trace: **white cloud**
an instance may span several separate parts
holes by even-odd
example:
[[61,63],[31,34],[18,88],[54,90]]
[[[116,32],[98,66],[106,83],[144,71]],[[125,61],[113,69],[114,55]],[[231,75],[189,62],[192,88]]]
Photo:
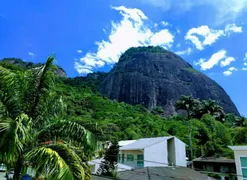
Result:
[[242,27],[240,26],[236,26],[236,24],[227,24],[225,30],[226,33],[229,34],[234,33],[232,32],[237,33],[241,33],[242,31]]
[[[197,28],[193,28],[188,31],[185,37],[185,40],[189,40],[195,45],[198,50],[203,50],[205,46],[211,45],[211,44],[215,43],[217,39],[221,36],[224,36],[224,31],[222,30],[218,30],[210,29],[208,26],[204,25]],[[200,41],[199,37],[201,37],[205,40],[201,41]]]
[[194,62],[195,67],[196,66],[200,65],[206,61],[206,59],[202,58],[198,59],[200,60]]
[[233,73],[231,71],[227,70],[228,71],[224,71],[223,73],[225,76],[229,76]]
[[247,71],[247,68],[242,68],[243,71]]
[[168,29],[162,29],[158,31],[154,31],[155,24],[150,26],[150,23],[146,23],[148,20],[148,18],[141,10],[134,8],[133,9],[122,6],[119,7],[113,7],[111,8],[117,11],[122,15],[122,20],[119,22],[111,22],[111,30],[109,35],[108,40],[104,40],[96,42],[97,48],[97,52],[89,52],[84,55],[80,60],[81,65],[86,65],[95,68],[104,66],[106,64],[110,65],[117,62],[121,54],[125,52],[128,48],[132,47],[153,45],[161,46],[165,48],[171,48],[174,41],[174,37]]
[[167,22],[163,21],[159,22],[164,26],[168,26],[170,24]]
[[211,56],[211,57],[208,61],[204,61],[204,62],[200,64],[202,70],[206,70],[210,69],[216,65],[223,59],[226,57],[226,52],[225,50],[221,50],[219,51]]
[[247,62],[244,62],[244,66],[247,66]]
[[158,46],[158,45],[160,46],[164,46],[171,47],[173,42],[174,36],[170,33],[168,29],[164,29],[166,30],[162,30],[154,34],[153,35],[151,38],[151,42],[149,42],[153,45]]
[[187,49],[182,51],[179,51],[175,52],[175,54],[180,55],[185,55],[183,54],[190,55],[192,53],[192,49],[190,48]]
[[29,55],[33,57],[36,55],[32,52],[28,52]]
[[[156,7],[160,8],[165,11],[169,10],[174,9],[177,11],[182,13],[191,10],[192,8],[196,8],[197,6],[201,6],[206,5],[207,11],[210,13],[214,13],[214,19],[217,24],[221,24],[227,21],[233,21],[243,12],[247,9],[247,0],[139,0],[139,2],[146,3],[150,4]],[[211,6],[212,10],[208,8],[210,8]]]
[[247,53],[245,53],[244,61],[247,61]]
[[80,58],[80,62],[81,62],[88,66],[95,67],[101,67],[105,65],[105,62],[102,61],[98,59],[95,55],[96,54],[88,53],[82,58]]
[[94,72],[92,71],[90,66],[85,66],[84,64],[84,66],[77,62],[75,62],[74,67],[77,71],[79,74],[86,74]]
[[230,67],[228,70],[223,72],[223,75],[228,76],[232,75],[233,70],[234,71],[237,71],[237,68],[233,67]]
[[229,70],[232,71],[237,71],[237,68],[233,67],[230,67]]
[[234,67],[230,67],[228,70],[223,72],[223,75],[228,76],[232,75],[233,70],[234,71],[237,71],[238,69]]
[[230,65],[234,60],[235,62],[235,58],[233,57],[227,57],[226,59],[220,62],[221,67],[224,67]]
[[78,53],[82,53],[82,50],[77,50]]
[[[228,37],[230,34],[235,33],[241,33],[242,31],[242,27],[240,26],[236,26],[236,24],[227,24],[224,30],[217,30],[209,28],[207,25],[199,26],[201,27],[193,28],[189,29],[185,37],[185,40],[189,40],[190,41],[195,45],[198,50],[202,50],[207,46],[211,45],[217,41],[221,36],[226,36],[227,33]],[[202,39],[204,40],[199,40]]]

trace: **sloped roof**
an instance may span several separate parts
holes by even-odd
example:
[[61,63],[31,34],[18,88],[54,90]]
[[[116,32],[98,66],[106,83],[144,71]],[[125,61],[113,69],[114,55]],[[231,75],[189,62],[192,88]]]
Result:
[[242,146],[244,145],[240,146],[227,146],[234,151],[246,151],[247,150],[247,146]]
[[[215,180],[212,178],[208,177],[208,176],[201,173],[188,168],[182,167],[149,167],[147,168],[143,168],[132,170],[127,171],[119,172],[119,176],[118,176],[120,180],[172,180],[176,179],[187,180]],[[93,176],[92,179],[95,180],[104,180],[104,177],[101,178],[100,176],[97,177]]]
[[228,159],[224,157],[217,157],[219,158],[211,157],[206,157],[204,158],[197,158],[192,161],[195,162],[201,162],[216,163],[230,163],[235,164],[235,160],[233,159]]
[[121,140],[123,141],[119,141],[118,143],[120,147],[128,145],[135,142],[137,140]]
[[160,142],[166,140],[173,138],[175,137],[172,136],[168,136],[166,137],[147,138],[144,138],[137,140],[134,142],[125,146],[121,147],[120,146],[120,150],[139,150],[143,149],[152,145]]

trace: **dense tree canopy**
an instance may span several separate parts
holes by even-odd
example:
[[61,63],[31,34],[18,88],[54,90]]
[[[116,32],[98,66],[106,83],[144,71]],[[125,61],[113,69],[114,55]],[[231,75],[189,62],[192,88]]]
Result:
[[[41,65],[34,68],[25,68],[12,64],[0,64],[0,161],[6,163],[15,168],[17,174],[23,169],[23,165],[27,163],[37,170],[37,176],[41,175],[53,178],[79,179],[83,177],[90,177],[86,161],[95,155],[94,147],[95,137],[101,141],[109,140],[113,141],[117,140],[136,139],[146,137],[152,137],[172,135],[177,137],[189,145],[189,136],[188,121],[191,125],[192,148],[194,152],[194,157],[207,156],[222,156],[233,157],[227,146],[235,144],[247,144],[246,135],[245,118],[229,114],[225,115],[223,110],[214,100],[200,101],[191,97],[181,97],[176,106],[177,110],[185,110],[186,114],[164,117],[162,109],[158,106],[150,112],[141,105],[134,106],[108,99],[97,92],[97,86],[101,78],[105,76],[105,73],[93,73],[87,77],[67,78],[57,78],[54,74],[52,62],[54,58],[50,57],[45,65]],[[45,163],[52,172],[46,172],[44,168]],[[52,171],[55,167],[57,171]]]

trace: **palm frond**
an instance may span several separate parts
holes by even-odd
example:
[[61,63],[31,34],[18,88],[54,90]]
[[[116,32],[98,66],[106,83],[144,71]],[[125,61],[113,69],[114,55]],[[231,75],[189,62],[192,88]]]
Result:
[[81,165],[81,161],[80,159],[73,150],[69,149],[66,145],[58,144],[54,144],[48,146],[36,148],[29,152],[25,155],[25,159],[30,163],[31,163],[32,167],[35,168],[37,173],[40,174],[44,175],[47,179],[54,180],[52,179],[63,180],[63,179],[70,180],[83,180],[85,175],[83,167]]
[[18,157],[23,151],[23,147],[26,142],[30,137],[30,122],[31,122],[27,115],[23,114],[20,114],[15,120],[9,119],[7,119],[1,120],[0,125],[0,131],[1,135],[0,144],[0,160],[4,161],[5,162],[12,162],[16,161]]
[[7,113],[14,118],[19,115],[20,112],[22,108],[22,105],[20,101],[22,85],[24,83],[20,81],[20,77],[24,74],[21,72],[18,73],[20,74],[11,71],[11,70],[6,69],[1,66],[0,67],[0,80],[1,78],[0,84],[0,88],[1,92],[0,96],[0,100],[5,111]]
[[39,115],[38,110],[38,106],[41,101],[45,101],[49,99],[49,94],[54,84],[55,78],[55,74],[54,76],[53,70],[55,67],[53,64],[54,58],[53,56],[49,56],[47,60],[45,65],[41,67],[34,70],[34,77],[32,85],[34,87],[30,93],[31,99],[30,106],[31,104],[29,116],[35,120],[38,115]]
[[76,122],[71,121],[67,121],[63,120],[64,121],[59,121],[45,128],[40,132],[38,136],[39,140],[43,141],[46,140],[58,139],[59,138],[65,140],[65,141],[68,140],[69,142],[73,142],[77,143],[78,146],[82,146],[87,149],[95,149],[96,145],[96,141],[94,136],[91,132],[86,129],[80,124]]

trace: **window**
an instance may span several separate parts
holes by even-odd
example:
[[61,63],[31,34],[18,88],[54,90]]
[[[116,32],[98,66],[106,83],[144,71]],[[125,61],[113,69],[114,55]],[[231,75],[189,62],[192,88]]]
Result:
[[124,154],[122,154],[122,159],[121,163],[125,164],[124,163],[124,157],[125,159]]
[[247,157],[240,157],[241,168],[242,172],[243,180],[247,180]]
[[121,157],[119,153],[118,155],[118,161],[120,164],[121,161]]
[[127,161],[134,161],[134,156],[129,154],[127,156]]
[[144,156],[142,155],[137,155],[137,166],[140,167],[144,167],[144,162],[143,159],[144,161]]

